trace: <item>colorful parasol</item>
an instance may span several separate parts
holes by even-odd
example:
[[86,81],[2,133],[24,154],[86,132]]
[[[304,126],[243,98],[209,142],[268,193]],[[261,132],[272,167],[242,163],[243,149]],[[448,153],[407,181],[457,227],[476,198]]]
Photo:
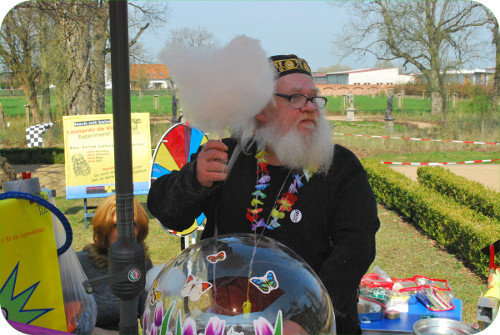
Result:
[[[169,174],[173,171],[181,169],[184,165],[190,161],[191,155],[197,152],[200,147],[208,141],[207,137],[203,132],[196,128],[179,123],[173,126],[165,132],[158,144],[154,153],[151,168],[150,186],[156,179],[164,175]],[[177,236],[184,236],[192,233],[206,220],[203,212],[194,222],[191,227],[183,231],[176,231],[167,229],[168,232]]]

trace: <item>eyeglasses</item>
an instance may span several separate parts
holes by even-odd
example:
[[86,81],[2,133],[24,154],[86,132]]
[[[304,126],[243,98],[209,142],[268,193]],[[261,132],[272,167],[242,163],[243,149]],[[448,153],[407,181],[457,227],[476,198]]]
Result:
[[296,94],[288,95],[279,93],[275,93],[276,96],[284,98],[288,100],[291,106],[291,107],[301,109],[305,107],[308,101],[311,101],[314,106],[319,109],[320,109],[324,108],[327,102],[327,98],[321,96],[309,97],[306,96],[301,94]]

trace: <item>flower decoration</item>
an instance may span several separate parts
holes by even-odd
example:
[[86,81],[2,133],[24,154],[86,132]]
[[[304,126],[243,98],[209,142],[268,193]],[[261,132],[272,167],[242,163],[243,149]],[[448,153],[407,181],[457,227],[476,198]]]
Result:
[[297,197],[298,189],[303,186],[302,177],[305,176],[308,182],[312,175],[311,171],[304,170],[302,175],[293,174],[293,180],[287,192],[282,193],[280,200],[275,201],[278,205],[272,209],[270,216],[268,220],[269,224],[266,224],[262,218],[258,218],[263,209],[258,207],[265,204],[261,201],[268,196],[263,192],[269,185],[271,178],[267,169],[267,162],[265,158],[267,154],[265,151],[261,150],[255,155],[257,162],[257,176],[256,191],[252,193],[254,197],[249,204],[253,207],[247,209],[246,219],[250,221],[252,231],[256,231],[257,228],[262,227],[272,230],[281,226],[277,221],[285,217],[285,211],[290,212],[298,198]]
[[215,316],[216,317],[211,317],[208,322],[208,324],[205,330],[205,335],[223,335],[224,332],[225,322],[226,321],[222,320]]
[[280,310],[279,309],[278,314],[276,321],[275,327],[272,326],[269,322],[269,321],[262,317],[260,317],[256,320],[253,321],[254,328],[255,332],[255,335],[281,335],[282,333],[282,311]]
[[162,323],[163,319],[163,307],[161,303],[157,304],[156,304],[154,312],[154,324],[156,327],[160,327]]

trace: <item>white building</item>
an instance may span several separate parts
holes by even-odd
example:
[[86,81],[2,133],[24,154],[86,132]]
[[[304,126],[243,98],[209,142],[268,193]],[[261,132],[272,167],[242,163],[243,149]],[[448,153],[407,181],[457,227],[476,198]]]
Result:
[[403,84],[414,81],[413,75],[399,74],[399,68],[386,68],[384,69],[369,69],[353,70],[337,72],[327,73],[323,76],[319,75],[315,76],[315,80],[319,83],[345,85],[388,85]]

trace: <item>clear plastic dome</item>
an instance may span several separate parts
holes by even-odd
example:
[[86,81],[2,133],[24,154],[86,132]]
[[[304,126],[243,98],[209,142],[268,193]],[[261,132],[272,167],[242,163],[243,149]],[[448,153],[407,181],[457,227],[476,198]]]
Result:
[[332,304],[325,288],[313,270],[293,251],[279,242],[263,236],[246,234],[232,234],[219,236],[201,241],[183,251],[159,272],[150,289],[143,317],[144,334],[224,335],[239,334],[335,334],[335,323]]

